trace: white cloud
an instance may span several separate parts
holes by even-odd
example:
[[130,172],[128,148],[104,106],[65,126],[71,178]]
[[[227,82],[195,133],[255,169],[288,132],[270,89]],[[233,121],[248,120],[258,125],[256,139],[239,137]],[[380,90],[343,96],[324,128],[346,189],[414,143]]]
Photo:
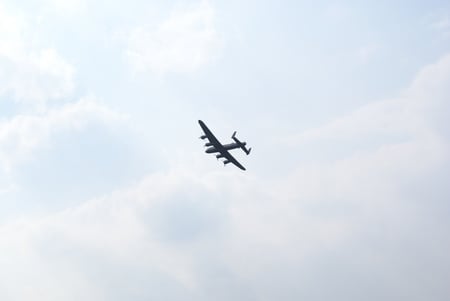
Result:
[[87,7],[87,4],[85,0],[46,0],[44,1],[47,5],[46,9],[57,14],[66,16],[68,15],[72,15],[85,11]]
[[39,108],[43,108],[48,100],[64,98],[72,93],[74,86],[73,77],[74,69],[54,48],[41,48],[30,42],[33,35],[31,32],[32,24],[28,24],[25,18],[19,15],[15,15],[7,11],[0,3],[0,39],[2,42],[0,45],[0,95],[11,95],[15,101],[33,105]]
[[448,102],[448,93],[450,93],[450,87],[448,84],[450,80],[450,53],[442,57],[438,62],[428,65],[418,72],[411,85],[405,92],[406,96],[411,99],[411,105],[415,110],[431,109],[437,110],[436,106],[446,106]]
[[[315,220],[307,219],[298,220],[299,212],[294,203],[278,202],[268,196],[269,185],[261,192],[259,179],[246,178],[242,173],[237,178],[225,172],[205,174],[188,170],[151,175],[136,185],[103,198],[93,199],[80,206],[41,218],[23,219],[0,226],[0,251],[3,258],[9,258],[0,274],[3,287],[8,287],[11,300],[24,298],[34,294],[40,295],[43,300],[52,300],[57,297],[71,300],[82,291],[88,300],[98,300],[98,295],[111,301],[119,291],[126,296],[164,297],[170,296],[175,300],[208,300],[216,294],[217,300],[227,300],[224,290],[213,293],[207,291],[221,279],[214,276],[216,267],[223,270],[226,282],[247,277],[262,270],[262,261],[267,260],[271,263],[277,260],[274,256],[283,254],[284,260],[293,258],[301,261],[318,247],[330,245],[341,239],[343,229],[337,222],[322,224]],[[113,275],[124,275],[117,291],[109,285]],[[124,277],[130,269],[134,273],[144,272],[145,282],[133,284],[142,276],[135,274],[132,278]],[[156,277],[165,280],[163,285],[149,289],[149,283]],[[107,263],[105,269],[91,275],[93,266],[100,265],[99,261]],[[29,268],[38,270],[45,267],[45,273],[27,273]],[[2,272],[14,270],[8,277]],[[0,285],[0,296],[6,291]],[[59,283],[57,289],[51,288],[54,283]],[[95,258],[95,263],[90,263],[89,258]],[[257,196],[263,197],[255,203]],[[237,293],[229,291],[231,297]],[[208,279],[211,272],[213,277]]]
[[431,114],[438,114],[440,109],[447,108],[450,89],[448,84],[450,80],[450,55],[445,55],[437,63],[428,65],[419,72],[409,87],[405,89],[401,95],[395,98],[374,102],[320,127],[308,130],[295,137],[288,138],[292,143],[299,144],[321,140],[346,140],[351,139],[355,140],[365,138],[375,138],[376,134],[383,138],[388,136],[397,137],[405,137],[411,140],[432,137],[435,133]]
[[[8,224],[0,228],[1,237],[0,242],[2,258],[8,258],[7,262],[2,263],[0,294],[3,300],[17,300],[30,296],[41,296],[33,300],[52,300],[57,297],[72,300],[81,293],[89,300],[98,300],[101,295],[106,300],[116,299],[114,290],[107,284],[110,276],[107,271],[99,271],[102,280],[94,282],[95,276],[82,275],[90,268],[87,264],[88,257],[101,258],[114,268],[136,269],[138,266],[146,271],[146,278],[151,280],[155,273],[169,278],[171,285],[185,287],[188,291],[196,287],[189,256],[177,247],[161,243],[151,226],[152,210],[165,214],[164,206],[182,185],[181,179],[169,174],[151,176],[129,190],[118,192],[107,197],[92,200],[76,208],[68,209],[60,213],[41,218],[23,220]],[[121,289],[129,294],[133,293],[132,282],[122,278]],[[151,291],[157,296],[165,289],[154,287]],[[28,273],[29,268],[44,272],[40,273]],[[15,270],[7,276],[2,271]],[[147,285],[135,289],[148,289]],[[58,282],[58,289],[51,287]],[[177,224],[176,219],[169,222]],[[198,185],[192,182],[194,188]],[[22,250],[16,253],[16,248]],[[134,275],[135,280],[140,275]],[[94,264],[98,264],[99,258]]]
[[[34,295],[33,300],[76,299],[92,300],[149,299],[196,300],[277,300],[297,300],[301,298],[328,300],[359,300],[365,296],[383,296],[385,300],[398,300],[398,296],[408,296],[401,300],[424,300],[431,296],[436,300],[446,300],[450,244],[447,218],[436,217],[431,209],[438,201],[413,196],[416,182],[425,183],[444,162],[448,162],[448,137],[442,137],[429,116],[447,104],[450,58],[446,57],[436,63],[424,68],[400,98],[369,105],[339,120],[300,136],[301,148],[311,147],[309,143],[332,139],[331,147],[368,137],[372,140],[381,134],[381,141],[370,148],[352,150],[327,165],[319,160],[297,166],[291,175],[267,180],[251,173],[232,172],[228,169],[213,173],[192,169],[192,163],[177,167],[171,172],[150,175],[136,185],[55,214],[9,222],[0,227],[0,259],[4,259],[0,273],[0,297],[4,300],[22,300]],[[87,105],[79,105],[78,109],[66,109],[51,120],[77,120],[73,116]],[[386,139],[389,135],[402,136],[399,140]],[[430,272],[434,275],[432,283],[426,280]],[[280,144],[277,151],[285,151]]]
[[[301,147],[302,150],[312,149],[333,159],[324,161],[322,156],[311,157],[309,162],[297,168],[286,188],[279,188],[289,195],[306,195],[313,199],[326,197],[358,201],[362,199],[376,201],[387,207],[390,201],[396,201],[398,197],[399,179],[407,182],[421,177],[437,169],[449,160],[449,138],[445,114],[450,111],[448,98],[450,94],[450,55],[446,55],[434,64],[428,65],[419,72],[411,84],[399,97],[376,102],[365,106],[342,117],[317,128],[308,130],[294,137],[290,137],[285,141],[292,144],[294,148]],[[296,182],[306,184],[299,187],[292,185]]]
[[7,11],[4,6],[0,3],[0,36],[2,41],[0,49],[0,55],[9,57],[16,55],[22,51],[24,46],[23,33],[26,23],[23,17],[19,15],[14,15]]
[[88,97],[74,103],[68,104],[58,108],[51,109],[39,114],[18,115],[6,120],[0,121],[0,163],[7,171],[15,164],[26,158],[32,154],[33,150],[49,142],[50,135],[67,130],[77,130],[92,122],[107,122],[117,120],[123,117],[104,106],[97,104],[94,99]]
[[154,30],[145,26],[138,27],[132,30],[129,35],[127,55],[133,67],[138,71],[144,71],[148,70],[161,75],[172,72],[179,73],[186,73],[193,72],[210,62],[215,57],[220,46],[220,39],[217,34],[214,24],[214,11],[209,2],[203,1],[197,7],[190,9],[174,11],[167,20],[163,22]]
[[[41,217],[26,217],[0,225],[0,300],[121,300],[125,299],[216,300],[246,299],[269,300],[328,299],[316,297],[324,290],[335,294],[331,299],[349,300],[358,287],[369,287],[367,294],[378,292],[377,287],[370,289],[379,264],[382,270],[380,282],[387,284],[389,296],[404,295],[407,291],[430,293],[419,274],[437,270],[426,264],[448,266],[448,256],[436,256],[433,246],[449,252],[448,238],[432,241],[426,236],[423,241],[404,241],[408,234],[427,226],[432,234],[440,227],[420,212],[427,206],[422,203],[409,205],[408,184],[417,179],[423,180],[448,160],[448,141],[436,124],[436,112],[448,107],[450,72],[450,55],[438,62],[423,69],[409,88],[399,97],[371,104],[323,126],[294,137],[294,150],[346,147],[344,154],[326,163],[316,156],[311,162],[296,165],[290,175],[267,179],[248,173],[192,171],[192,160],[187,167],[175,166],[172,172],[151,175],[129,188],[56,213],[48,213]],[[196,9],[175,12],[154,30],[144,26],[131,30],[127,54],[136,70],[165,74],[172,72],[194,72],[212,60],[221,44],[214,27],[214,12],[208,2],[202,2]],[[36,48],[25,43],[26,21],[5,11],[0,7],[0,40],[6,41],[0,48],[0,94],[10,93],[19,101],[44,102],[69,95],[73,88],[73,68],[52,48]],[[49,144],[51,136],[61,131],[80,129],[93,122],[111,122],[122,117],[91,99],[83,99],[77,102],[31,114],[15,116],[0,122],[0,164],[6,169],[31,156],[34,150]],[[405,270],[391,268],[413,251],[404,247],[413,247],[426,245]],[[398,288],[398,278],[410,282],[410,288]],[[276,152],[297,155],[276,144]],[[362,58],[367,59],[372,51],[370,47],[361,51]],[[339,290],[326,284],[343,281],[344,285]],[[332,264],[320,273],[318,261]],[[13,186],[0,186],[0,196],[7,193]],[[388,236],[397,241],[385,244],[382,236]],[[345,274],[352,268],[358,271],[357,275]],[[350,254],[351,259],[339,257],[341,253]],[[392,245],[404,252],[392,251]],[[361,277],[367,282],[358,286]],[[378,243],[386,249],[376,249]]]

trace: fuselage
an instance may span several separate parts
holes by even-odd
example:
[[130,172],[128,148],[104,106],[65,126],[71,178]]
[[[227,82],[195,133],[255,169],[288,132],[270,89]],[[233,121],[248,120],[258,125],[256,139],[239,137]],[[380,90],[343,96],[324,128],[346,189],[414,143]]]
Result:
[[[228,151],[229,150],[240,148],[241,148],[242,145],[237,143],[229,143],[231,144],[227,144],[223,145],[223,148]],[[214,147],[208,147],[205,152],[208,153],[212,153],[221,152],[218,150]],[[245,146],[245,143],[241,143],[244,144]]]

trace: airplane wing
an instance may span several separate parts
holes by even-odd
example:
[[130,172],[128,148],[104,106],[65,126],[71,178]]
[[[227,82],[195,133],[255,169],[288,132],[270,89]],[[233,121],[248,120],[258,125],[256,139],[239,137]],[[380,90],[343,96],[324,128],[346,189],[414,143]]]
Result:
[[204,132],[206,137],[209,141],[216,149],[220,149],[221,146],[223,148],[222,144],[218,141],[218,140],[212,133],[204,123],[202,120],[200,120],[198,121],[201,127]]
[[200,120],[198,121],[206,137],[216,150],[226,159],[231,163],[232,163],[236,166],[242,170],[246,170],[231,154],[227,151],[219,141],[212,133],[204,123],[204,122]]
[[220,153],[228,160],[228,161],[232,163],[236,166],[242,170],[246,171],[245,167],[242,166],[229,152],[224,149],[224,151]]

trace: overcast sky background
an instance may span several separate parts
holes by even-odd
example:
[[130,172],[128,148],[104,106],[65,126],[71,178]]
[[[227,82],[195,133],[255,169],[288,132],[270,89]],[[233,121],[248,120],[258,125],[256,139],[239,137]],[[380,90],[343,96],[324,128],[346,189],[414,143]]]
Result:
[[[0,300],[360,300],[450,300],[450,264],[450,2],[444,1],[180,1],[0,0]],[[197,120],[202,118],[222,142],[227,142],[234,131],[254,149],[251,155],[233,152],[248,171],[223,165],[204,152]]]

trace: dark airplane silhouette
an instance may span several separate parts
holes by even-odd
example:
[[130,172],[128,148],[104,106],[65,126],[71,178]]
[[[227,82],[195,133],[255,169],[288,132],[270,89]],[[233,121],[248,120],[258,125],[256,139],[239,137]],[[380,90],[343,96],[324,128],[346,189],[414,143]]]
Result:
[[226,144],[225,145],[221,144],[204,123],[203,121],[199,120],[199,123],[204,133],[200,138],[210,140],[205,145],[205,147],[208,147],[205,152],[208,153],[218,153],[216,156],[217,159],[222,158],[226,159],[223,161],[224,165],[229,164],[227,163],[232,163],[239,168],[243,170],[247,170],[227,151],[234,149],[241,148],[247,155],[251,152],[251,148],[247,149],[245,146],[247,142],[242,142],[238,140],[235,136],[237,132],[234,132],[231,138],[235,141],[234,143]]

